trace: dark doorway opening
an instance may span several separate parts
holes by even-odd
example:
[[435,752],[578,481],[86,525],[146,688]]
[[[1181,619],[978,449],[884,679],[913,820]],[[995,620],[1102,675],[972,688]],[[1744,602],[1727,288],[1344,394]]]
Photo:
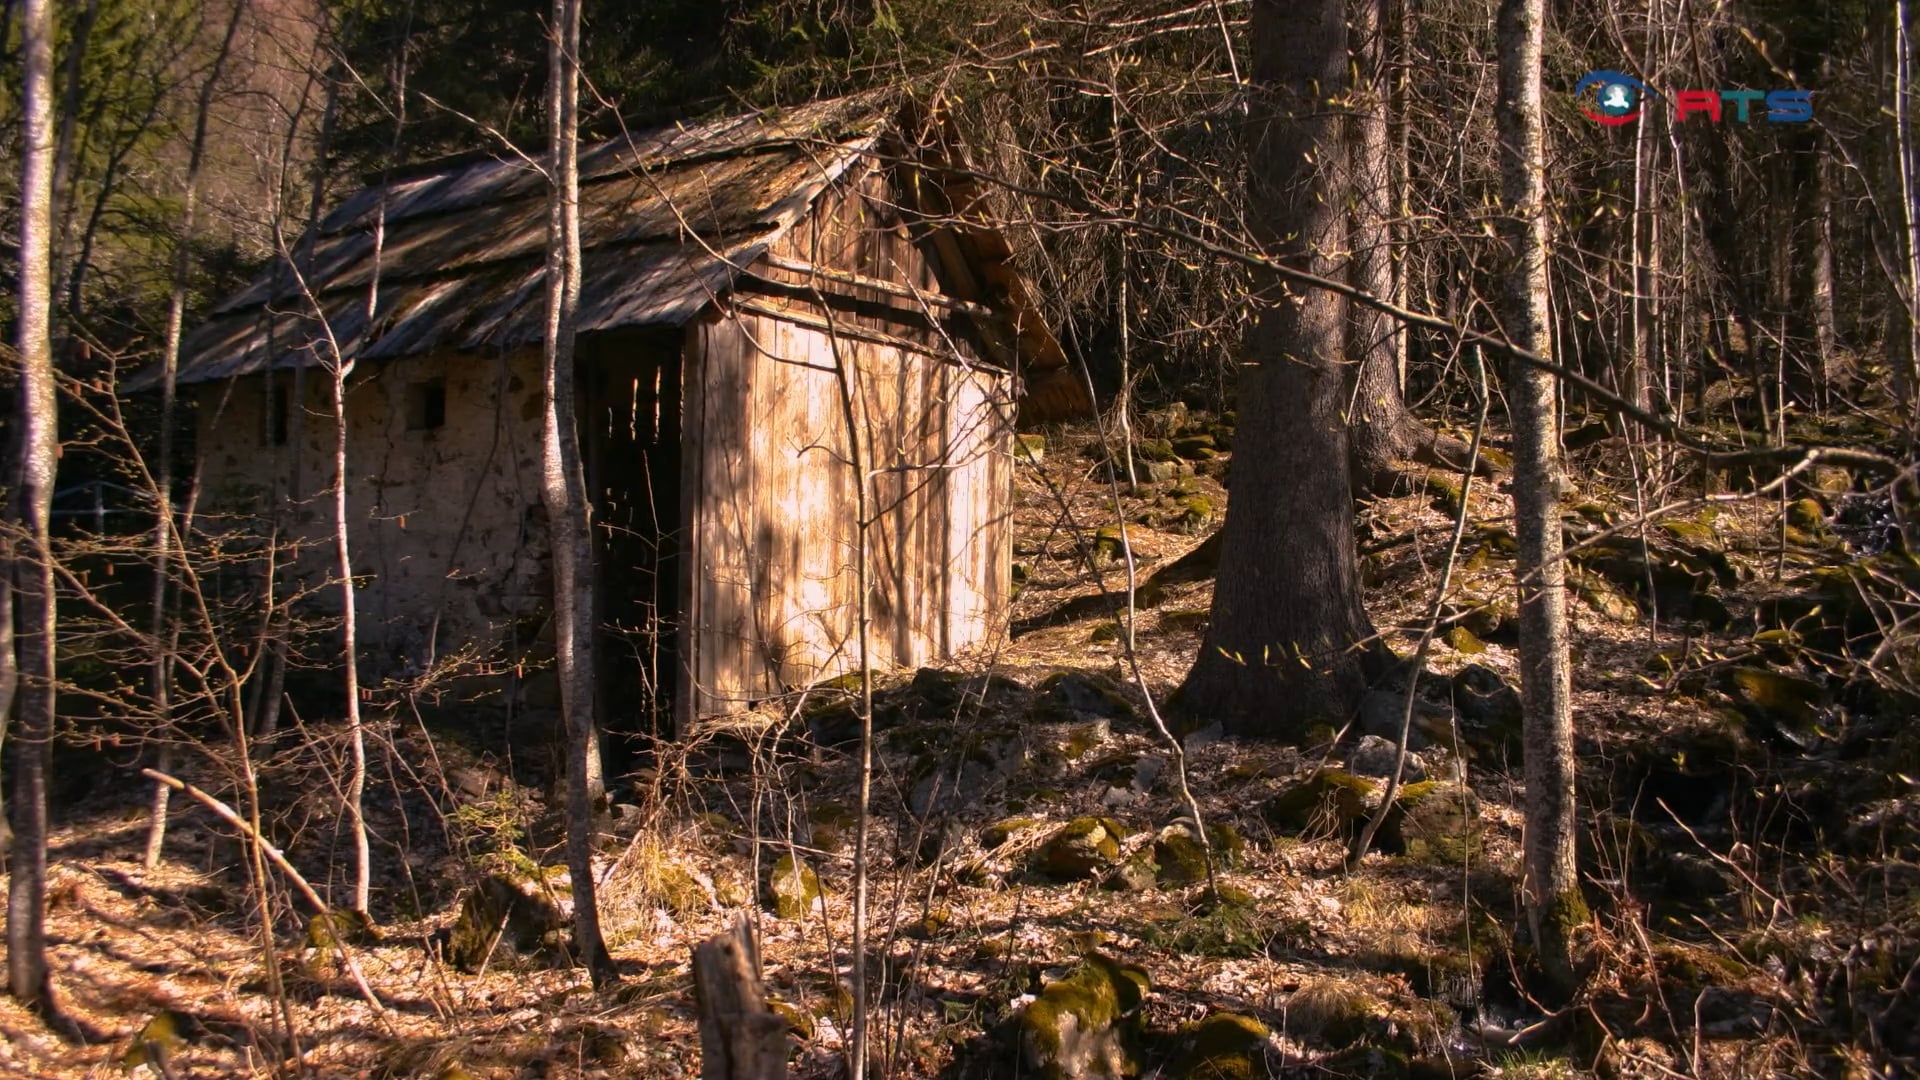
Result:
[[683,543],[680,516],[681,438],[681,335],[678,331],[634,330],[583,335],[579,342],[582,449],[593,518],[595,549],[597,716],[604,736],[603,755],[610,778],[630,771],[648,757],[653,740],[671,738],[682,604],[676,563]]

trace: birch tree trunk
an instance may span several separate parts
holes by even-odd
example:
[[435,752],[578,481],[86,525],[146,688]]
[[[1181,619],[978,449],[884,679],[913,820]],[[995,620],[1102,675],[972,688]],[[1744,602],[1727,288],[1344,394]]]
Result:
[[[160,748],[157,769],[164,773],[172,772],[170,684],[167,610],[175,523],[172,514],[173,442],[177,391],[176,380],[189,275],[191,246],[196,226],[198,199],[211,104],[246,6],[245,0],[235,0],[222,41],[199,93],[182,197],[180,236],[173,255],[171,290],[161,358],[159,437],[153,473],[155,488],[154,576],[150,630],[154,644],[149,678]],[[157,865],[164,846],[171,789],[156,781],[150,805],[148,834],[143,855],[143,866],[150,871]]]
[[[1240,391],[1232,501],[1222,531],[1220,567],[1206,639],[1180,693],[1183,708],[1199,717],[1220,720],[1229,733],[1297,739],[1314,723],[1341,725],[1353,714],[1365,689],[1364,653],[1359,643],[1373,636],[1361,600],[1354,544],[1343,348],[1348,311],[1343,296],[1323,289],[1295,293],[1272,276],[1257,283],[1259,311],[1246,343]],[[1256,236],[1273,257],[1320,275],[1344,276],[1348,181],[1339,102],[1349,87],[1345,0],[1316,0],[1308,5],[1256,0],[1252,14],[1250,63],[1256,93],[1248,203]]]
[[18,430],[19,464],[11,516],[19,527],[10,562],[17,608],[19,686],[16,695],[15,770],[11,806],[12,845],[7,922],[9,988],[14,997],[47,1013],[52,1009],[45,926],[47,816],[46,793],[55,715],[55,594],[49,539],[49,522],[57,453],[57,407],[50,335],[51,170],[53,151],[51,84],[53,29],[48,0],[23,0],[23,107],[19,296],[16,341],[20,371]]
[[[1514,483],[1525,786],[1524,903],[1547,978],[1564,993],[1574,983],[1573,937],[1588,918],[1575,867],[1574,769],[1565,573],[1559,517],[1560,453],[1555,423],[1557,385],[1550,373],[1514,362],[1507,372],[1509,409],[1514,448]],[[1505,224],[1513,259],[1501,297],[1503,325],[1514,346],[1546,357],[1551,346],[1547,268],[1549,237],[1545,200],[1542,77],[1545,0],[1502,0],[1498,15],[1499,85],[1496,109]]]
[[548,231],[542,491],[552,536],[557,659],[568,743],[567,850],[574,902],[576,946],[597,987],[618,978],[601,934],[592,866],[595,809],[603,796],[595,720],[595,676],[592,660],[593,609],[591,528],[576,419],[575,318],[580,292],[581,254],[577,147],[579,0],[555,0],[549,58],[550,201]]
[[335,351],[330,365],[331,385],[335,425],[333,504],[335,531],[335,549],[342,601],[342,654],[349,739],[350,764],[344,799],[355,857],[352,911],[363,916],[368,915],[370,898],[371,854],[363,807],[366,770],[366,752],[357,667],[357,626],[356,595],[351,558],[347,490],[349,480],[348,457],[348,421],[346,409],[346,382],[351,366]]

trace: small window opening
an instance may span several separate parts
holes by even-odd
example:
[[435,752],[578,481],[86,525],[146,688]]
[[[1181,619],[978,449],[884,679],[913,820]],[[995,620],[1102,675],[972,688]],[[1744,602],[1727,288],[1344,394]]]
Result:
[[412,384],[407,387],[406,413],[408,430],[437,430],[445,424],[446,396],[444,380],[436,379]]
[[283,446],[287,444],[289,435],[289,397],[287,387],[283,385],[276,385],[272,389],[267,429],[265,435],[272,446]]

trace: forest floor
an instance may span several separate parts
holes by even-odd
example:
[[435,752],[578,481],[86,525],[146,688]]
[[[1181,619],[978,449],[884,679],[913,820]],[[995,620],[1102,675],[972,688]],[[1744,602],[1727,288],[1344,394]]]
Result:
[[[1474,483],[1447,615],[1414,690],[1414,786],[1357,870],[1343,868],[1348,837],[1379,799],[1383,735],[1399,728],[1407,675],[1373,693],[1351,731],[1323,729],[1301,749],[1179,727],[1192,794],[1213,838],[1218,889],[1209,887],[1168,749],[1144,704],[1087,555],[1110,590],[1126,586],[1114,499],[1082,431],[1052,432],[1041,464],[1022,464],[1015,555],[1021,588],[1010,642],[939,671],[888,673],[877,696],[872,878],[875,1076],[1036,1076],[1032,1058],[1074,1038],[1022,1012],[1038,996],[1098,1030],[1096,992],[1071,1001],[1059,980],[1143,971],[1151,990],[1089,1051],[1136,1076],[1913,1076],[1920,1063],[1920,739],[1903,685],[1915,647],[1886,630],[1912,618],[1920,577],[1867,501],[1831,470],[1786,499],[1697,501],[1699,478],[1659,489],[1682,508],[1637,525],[1633,473],[1617,441],[1579,452],[1566,524],[1575,543],[1575,646],[1589,980],[1571,1006],[1533,1001],[1517,887],[1520,829],[1509,503],[1496,480]],[[795,710],[795,721],[709,730],[617,787],[603,903],[622,982],[606,992],[542,952],[533,900],[466,912],[490,942],[474,951],[461,900],[481,877],[559,861],[550,790],[451,723],[381,717],[369,814],[381,856],[378,938],[323,933],[277,918],[270,968],[239,842],[209,814],[181,801],[161,867],[141,869],[146,794],[129,769],[58,810],[49,916],[57,997],[93,1039],[66,1042],[10,1000],[0,1002],[0,1075],[229,1077],[277,1073],[373,1078],[692,1077],[700,1071],[689,950],[748,911],[757,915],[767,988],[791,1023],[795,1076],[841,1076],[845,1046],[856,768],[847,695],[826,687]],[[1144,441],[1162,478],[1120,498],[1140,588],[1135,637],[1140,675],[1163,708],[1198,650],[1213,588],[1202,542],[1218,525],[1231,428],[1193,415],[1167,444]],[[1417,648],[1460,501],[1458,478],[1433,475],[1363,507],[1359,532],[1372,621],[1403,657]],[[263,813],[275,842],[336,897],[347,856],[332,815],[339,733],[318,728],[262,763]],[[234,789],[211,764],[185,772],[228,798]],[[274,876],[276,910],[298,910]]]

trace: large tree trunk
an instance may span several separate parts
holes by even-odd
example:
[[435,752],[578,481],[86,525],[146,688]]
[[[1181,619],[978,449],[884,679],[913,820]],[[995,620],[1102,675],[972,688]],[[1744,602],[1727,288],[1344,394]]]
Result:
[[[1393,233],[1400,200],[1387,107],[1392,88],[1383,12],[1388,0],[1353,0],[1351,17],[1352,49],[1361,84],[1355,88],[1350,123],[1353,222],[1351,284],[1362,292],[1384,299],[1397,296]],[[1372,307],[1351,304],[1347,355],[1353,366],[1354,387],[1350,437],[1356,489],[1387,493],[1396,487],[1406,464],[1417,464],[1458,469],[1468,463],[1467,445],[1441,435],[1414,417],[1404,403],[1401,368],[1403,329],[1400,321]]]
[[[1362,641],[1372,635],[1361,601],[1353,538],[1342,349],[1348,304],[1329,290],[1292,293],[1271,276],[1260,283],[1259,312],[1248,337],[1239,398],[1240,428],[1209,632],[1182,692],[1185,708],[1199,716],[1220,719],[1232,733],[1297,738],[1313,723],[1344,723],[1365,690]],[[1346,236],[1346,170],[1339,109],[1348,84],[1345,0],[1319,0],[1305,6],[1258,0],[1253,8],[1251,66],[1258,89],[1249,200],[1258,237],[1275,257],[1320,275],[1339,277]]]
[[579,0],[555,0],[550,56],[549,123],[552,151],[548,165],[551,189],[547,257],[547,330],[544,353],[546,404],[543,429],[543,496],[552,534],[557,659],[568,742],[567,849],[575,909],[576,945],[597,986],[617,978],[600,930],[591,859],[596,808],[603,795],[595,721],[593,645],[593,578],[590,521],[576,420],[575,318],[580,292],[581,261],[577,143]]
[[[1512,360],[1507,373],[1509,410],[1514,442],[1514,483],[1526,804],[1524,897],[1537,948],[1549,979],[1565,992],[1573,985],[1572,937],[1587,918],[1575,867],[1574,766],[1565,574],[1559,518],[1560,451],[1555,427],[1556,383],[1551,373]],[[1549,236],[1545,201],[1542,78],[1544,0],[1503,0],[1499,12],[1499,88],[1496,106],[1505,224],[1514,258],[1501,299],[1503,323],[1514,346],[1544,357],[1551,346],[1547,276]]]
[[19,687],[16,695],[15,770],[11,806],[12,847],[7,920],[9,989],[15,998],[46,1011],[52,1008],[45,925],[47,816],[46,793],[55,715],[54,654],[55,609],[54,576],[49,545],[49,522],[57,453],[57,406],[50,340],[50,198],[53,143],[51,108],[52,29],[48,0],[25,0],[22,15],[24,80],[19,292],[16,341],[20,374],[18,429],[19,463],[12,517],[19,527],[10,564],[17,606]]

